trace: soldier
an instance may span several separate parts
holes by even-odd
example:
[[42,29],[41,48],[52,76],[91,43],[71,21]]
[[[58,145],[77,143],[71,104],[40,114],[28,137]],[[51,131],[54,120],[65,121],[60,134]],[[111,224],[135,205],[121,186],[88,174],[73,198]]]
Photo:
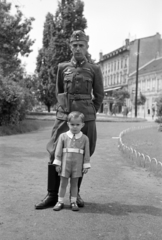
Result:
[[[55,166],[52,164],[54,160],[54,155],[59,135],[64,132],[68,131],[67,120],[67,115],[72,111],[79,111],[83,113],[85,117],[85,125],[82,130],[83,134],[88,136],[90,144],[90,157],[93,154],[95,149],[97,136],[96,127],[96,114],[99,109],[104,97],[102,74],[100,68],[98,66],[87,60],[86,56],[88,55],[88,38],[83,31],[79,30],[74,31],[70,39],[70,46],[73,56],[70,62],[60,63],[58,66],[57,78],[56,83],[56,94],[58,102],[58,107],[56,115],[56,119],[52,131],[51,138],[47,146],[47,150],[50,155],[50,161],[48,164],[48,180],[47,187],[48,193],[46,197],[39,203],[34,207],[37,209],[42,209],[54,206],[58,200],[58,192],[60,181],[58,174],[55,169]],[[78,190],[77,203],[79,207],[84,207],[84,202],[79,193],[82,180],[82,176],[78,182]]]

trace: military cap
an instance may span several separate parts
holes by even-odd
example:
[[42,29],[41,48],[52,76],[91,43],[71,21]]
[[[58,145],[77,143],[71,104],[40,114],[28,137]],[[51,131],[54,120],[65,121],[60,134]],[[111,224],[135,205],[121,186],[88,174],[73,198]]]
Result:
[[88,42],[89,41],[89,37],[87,36],[86,35],[83,31],[79,30],[77,30],[73,32],[70,39],[70,42],[77,41],[83,41]]

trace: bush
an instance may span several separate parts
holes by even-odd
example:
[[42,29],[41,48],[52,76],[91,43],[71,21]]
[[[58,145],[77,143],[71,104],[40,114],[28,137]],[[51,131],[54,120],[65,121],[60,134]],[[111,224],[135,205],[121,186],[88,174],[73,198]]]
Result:
[[156,102],[157,100],[157,116],[161,117],[160,116],[162,117],[162,94],[157,98]]
[[160,117],[158,117],[155,121],[155,122],[160,123],[162,123],[162,116]]
[[4,78],[0,75],[0,126],[4,125],[8,125],[10,124],[12,125],[17,124],[25,118],[25,115],[29,108],[31,107],[32,103],[32,97],[30,93],[25,89],[19,86],[19,84],[15,82],[11,79],[9,77]]

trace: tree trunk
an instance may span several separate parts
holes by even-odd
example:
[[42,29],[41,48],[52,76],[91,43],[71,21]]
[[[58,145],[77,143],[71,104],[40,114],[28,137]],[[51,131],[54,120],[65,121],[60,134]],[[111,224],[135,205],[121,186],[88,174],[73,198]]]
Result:
[[48,105],[47,108],[48,108],[48,112],[50,112],[50,105]]

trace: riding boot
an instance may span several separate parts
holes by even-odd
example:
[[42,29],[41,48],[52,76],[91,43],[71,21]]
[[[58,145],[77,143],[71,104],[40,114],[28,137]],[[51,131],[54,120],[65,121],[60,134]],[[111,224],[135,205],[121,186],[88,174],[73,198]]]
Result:
[[57,203],[58,199],[58,193],[60,182],[60,176],[59,178],[58,174],[55,169],[55,165],[49,162],[48,165],[48,176],[47,189],[48,193],[44,199],[39,203],[35,205],[35,209],[43,209],[54,206]]

